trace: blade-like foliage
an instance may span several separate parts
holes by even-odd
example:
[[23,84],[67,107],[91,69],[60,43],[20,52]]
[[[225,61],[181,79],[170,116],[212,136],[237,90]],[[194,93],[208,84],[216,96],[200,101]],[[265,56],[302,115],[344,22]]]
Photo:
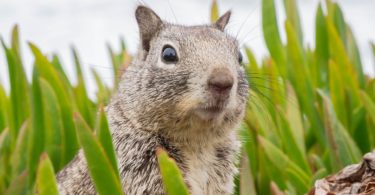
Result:
[[56,181],[52,164],[47,154],[45,153],[41,155],[41,158],[38,167],[36,183],[37,187],[36,190],[39,195],[59,195],[58,191]]
[[[245,47],[247,62],[243,65],[250,88],[250,93],[244,121],[239,130],[242,147],[241,160],[238,166],[240,172],[235,181],[235,194],[306,194],[316,179],[321,178],[351,163],[356,163],[363,154],[375,148],[375,78],[364,73],[360,51],[351,27],[338,3],[328,0],[317,5],[315,21],[315,44],[309,46],[305,43],[301,20],[296,0],[283,0],[284,8],[279,10],[275,0],[261,0],[263,38],[268,49],[269,56],[257,60],[250,46]],[[50,58],[42,53],[40,49],[33,44],[29,44],[34,60],[31,79],[27,79],[28,74],[24,67],[18,27],[14,26],[9,43],[1,39],[9,77],[9,88],[0,82],[0,194],[58,194],[54,173],[63,168],[77,153],[79,146],[83,148],[92,180],[99,194],[123,194],[116,156],[104,107],[109,101],[132,58],[121,38],[119,51],[113,50],[111,46],[107,45],[113,71],[113,81],[110,85],[102,80],[100,72],[91,67],[97,91],[90,91],[86,88],[90,81],[76,50],[72,49],[74,60],[72,64],[76,71],[77,82],[72,82],[57,54],[52,54]],[[188,194],[188,189],[176,163],[160,148],[157,155],[165,190],[170,194]],[[219,16],[218,1],[212,1],[210,13],[210,18],[213,23]],[[286,18],[283,26],[279,26],[278,12],[283,12]],[[371,47],[375,58],[375,46],[372,42]],[[96,95],[91,100],[91,94]]]
[[219,17],[219,12],[218,5],[216,0],[213,0],[211,6],[211,12],[210,19],[212,23],[216,22],[216,21]]
[[[111,165],[114,170],[118,170],[117,162],[116,157],[114,150],[114,145],[113,147],[112,139],[109,128],[107,119],[105,115],[104,108],[100,107],[98,118],[97,120],[98,122],[96,129],[98,139],[102,146],[111,163]],[[116,176],[119,180],[120,178],[117,171],[115,171]]]
[[281,72],[284,77],[286,74],[286,69],[285,64],[286,62],[285,51],[282,44],[279,32],[277,19],[276,15],[275,4],[274,0],[263,0],[262,3],[262,24],[264,36],[265,41],[268,49],[272,57],[276,62],[278,65]]
[[118,195],[122,194],[121,183],[117,174],[117,170],[112,166],[111,161],[107,154],[106,155],[105,150],[97,138],[82,117],[77,113],[74,118],[75,119],[78,138],[84,152],[90,174],[94,182],[96,190],[100,194],[109,194]]
[[29,177],[29,185],[32,186],[34,181],[34,177],[40,154],[41,154],[44,149],[44,141],[45,133],[44,129],[45,129],[43,118],[43,108],[40,84],[38,78],[39,74],[35,68],[33,74],[32,88],[31,105],[32,105],[31,114],[32,123],[31,134],[29,137],[29,160],[28,167],[29,173],[32,177]]
[[69,94],[66,83],[64,84],[56,69],[54,67],[36,46],[30,43],[30,47],[35,57],[35,62],[37,70],[41,77],[48,81],[53,88],[56,94],[58,94],[58,100],[60,104],[62,119],[64,127],[66,147],[65,153],[66,159],[64,160],[68,161],[72,159],[76,152],[78,148],[78,144],[76,135],[75,130],[75,126],[73,120],[73,112],[74,106],[71,101],[72,97],[71,94]]
[[45,150],[48,154],[55,168],[55,169],[59,169],[64,165],[63,162],[65,162],[65,152],[66,148],[64,140],[65,136],[62,118],[61,113],[61,109],[58,100],[57,96],[50,84],[44,79],[40,78],[39,82],[42,90],[43,100],[44,116],[45,128],[50,130],[45,132],[45,143],[44,141]]
[[169,157],[167,153],[162,149],[159,147],[156,151],[157,156],[162,177],[164,185],[165,191],[166,189],[167,194],[184,195],[188,195],[188,191],[178,167],[177,166],[175,161]]

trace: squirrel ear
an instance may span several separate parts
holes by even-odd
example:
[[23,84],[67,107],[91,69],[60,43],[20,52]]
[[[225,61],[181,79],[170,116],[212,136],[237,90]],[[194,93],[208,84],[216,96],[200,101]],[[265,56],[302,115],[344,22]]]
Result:
[[140,36],[142,43],[142,47],[147,51],[149,51],[150,47],[150,42],[152,38],[161,28],[163,23],[159,16],[152,10],[149,8],[145,6],[138,6],[136,10],[135,15],[139,28]]
[[222,31],[224,31],[225,28],[229,21],[231,15],[231,11],[228,11],[223,15],[214,23],[214,27],[216,27],[218,29]]

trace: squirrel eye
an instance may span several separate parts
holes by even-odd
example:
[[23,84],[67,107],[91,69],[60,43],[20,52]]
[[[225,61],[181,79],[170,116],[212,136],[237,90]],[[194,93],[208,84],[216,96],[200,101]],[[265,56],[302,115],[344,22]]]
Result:
[[168,45],[164,46],[164,47],[162,51],[162,58],[165,62],[169,63],[173,63],[178,61],[177,53],[175,49],[171,46]]
[[240,64],[243,62],[243,57],[241,52],[239,52],[238,60]]

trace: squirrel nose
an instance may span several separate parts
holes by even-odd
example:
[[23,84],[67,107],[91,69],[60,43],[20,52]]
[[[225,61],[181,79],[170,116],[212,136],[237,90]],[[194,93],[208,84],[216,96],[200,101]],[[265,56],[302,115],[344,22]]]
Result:
[[214,70],[208,81],[208,87],[211,92],[216,96],[223,96],[227,97],[228,96],[230,91],[233,86],[234,81],[233,77],[229,71],[230,70]]

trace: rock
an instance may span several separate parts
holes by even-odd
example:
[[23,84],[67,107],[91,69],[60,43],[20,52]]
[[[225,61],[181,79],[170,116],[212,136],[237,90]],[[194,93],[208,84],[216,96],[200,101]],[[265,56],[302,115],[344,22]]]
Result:
[[363,156],[363,161],[359,164],[350,165],[346,167],[339,172],[333,175],[331,175],[323,179],[318,180],[315,182],[314,189],[308,194],[323,195],[346,195],[350,194],[371,195],[375,195],[375,149],[371,152]]

